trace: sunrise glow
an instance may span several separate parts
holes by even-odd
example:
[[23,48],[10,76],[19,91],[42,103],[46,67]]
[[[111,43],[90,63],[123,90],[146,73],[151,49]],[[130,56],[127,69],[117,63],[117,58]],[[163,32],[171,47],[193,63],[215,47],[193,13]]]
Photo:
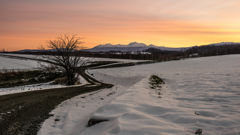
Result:
[[58,35],[68,33],[74,33],[84,38],[83,40],[86,47],[91,48],[97,45],[109,43],[114,44],[127,44],[131,42],[138,42],[148,44],[153,44],[158,46],[175,47],[184,47],[222,42],[240,42],[240,0],[203,0],[199,1],[193,0],[123,0],[119,1],[113,0],[45,0],[38,1],[26,0],[4,0],[0,2],[0,49],[4,49],[8,51],[12,51],[24,49],[37,49],[41,45],[45,45],[45,41],[49,39],[53,39]]

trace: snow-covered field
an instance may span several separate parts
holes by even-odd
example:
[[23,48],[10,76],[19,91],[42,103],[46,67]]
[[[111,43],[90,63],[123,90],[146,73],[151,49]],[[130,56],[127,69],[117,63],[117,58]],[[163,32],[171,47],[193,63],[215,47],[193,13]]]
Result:
[[[14,58],[5,57],[0,55],[0,70],[31,70],[36,69],[40,66],[38,62],[37,61],[24,59]],[[6,88],[0,88],[0,95],[12,94],[13,93],[24,92],[29,91],[46,89],[51,88],[55,88],[64,87],[61,85],[51,85],[48,83],[41,83],[39,84],[29,85],[16,87]],[[99,58],[91,58],[88,60],[97,61],[110,61],[127,62],[137,62],[137,60],[133,60],[117,59]],[[2,55],[16,56],[30,58],[42,58],[35,55],[16,54],[5,54],[5,53]],[[82,84],[86,84],[87,82],[81,77],[80,81]]]
[[33,58],[37,58],[37,55],[21,54],[9,53],[0,53],[3,55],[16,56],[20,57]]
[[39,65],[37,61],[32,60],[20,59],[16,59],[4,57],[0,56],[0,70],[7,69],[31,69],[38,68]]
[[106,58],[89,58],[93,61],[114,61],[126,63],[129,62],[138,62],[147,61],[145,60],[138,60],[124,59],[120,59]]
[[[145,60],[138,60],[124,59],[119,59],[107,58],[103,58],[89,57],[90,58],[87,60],[93,61],[110,61],[125,62],[123,63],[130,62],[136,62],[147,61]],[[34,55],[20,54],[2,54],[5,55],[13,56],[24,57],[29,58],[44,59],[40,56]],[[1,59],[1,54],[0,57]],[[6,67],[7,69],[7,66]]]
[[[38,134],[43,135],[49,134],[54,135],[70,134],[75,135],[94,135],[98,134],[105,135],[113,134],[124,135],[138,135],[142,134],[147,135],[171,134],[192,135],[198,129],[202,129],[203,133],[207,135],[212,134],[220,135],[221,134],[240,134],[240,81],[240,55],[228,55],[224,56],[209,57],[159,63],[121,68],[103,69],[91,70],[95,78],[115,85],[112,89],[105,89],[83,95],[77,96],[60,104],[56,109],[50,113],[55,115],[51,117],[44,122],[41,129]],[[162,78],[165,82],[160,91],[161,95],[158,95],[153,89],[149,88],[149,77],[154,74]],[[90,118],[108,120],[89,127],[86,126]]]

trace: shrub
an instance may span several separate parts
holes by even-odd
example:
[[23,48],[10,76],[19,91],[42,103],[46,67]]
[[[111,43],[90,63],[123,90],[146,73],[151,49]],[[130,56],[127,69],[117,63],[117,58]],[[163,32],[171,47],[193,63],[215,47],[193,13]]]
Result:
[[53,79],[55,80],[51,83],[54,84],[67,84],[68,79],[67,78],[66,76],[64,77]]
[[159,77],[155,75],[151,75],[151,77],[149,79],[150,88],[154,89],[159,88],[161,88],[161,84],[165,84],[165,82]]

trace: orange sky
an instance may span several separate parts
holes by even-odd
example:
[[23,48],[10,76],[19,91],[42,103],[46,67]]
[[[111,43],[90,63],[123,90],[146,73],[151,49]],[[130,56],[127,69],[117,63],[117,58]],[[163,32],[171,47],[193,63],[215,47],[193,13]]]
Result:
[[41,45],[45,45],[45,41],[49,39],[53,39],[58,35],[68,33],[74,33],[84,38],[84,46],[91,48],[97,45],[109,43],[114,44],[127,44],[131,42],[139,42],[147,44],[153,44],[158,46],[175,47],[183,47],[221,42],[240,42],[240,0],[181,0],[118,0],[41,0],[37,1],[29,0],[0,0],[0,50],[4,48],[5,50],[10,51],[25,49],[37,49]]

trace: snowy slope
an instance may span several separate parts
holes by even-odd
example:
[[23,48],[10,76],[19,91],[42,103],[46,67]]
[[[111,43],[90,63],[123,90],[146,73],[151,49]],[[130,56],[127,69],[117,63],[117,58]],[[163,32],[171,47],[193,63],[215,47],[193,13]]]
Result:
[[[39,133],[40,135],[53,134],[94,135],[99,134],[106,135],[110,134],[127,135],[133,135],[146,134],[150,135],[169,134],[173,134],[192,135],[198,129],[202,129],[204,134],[240,134],[240,111],[239,107],[240,103],[240,85],[239,81],[240,77],[240,55],[229,55],[225,56],[209,57],[176,61],[164,62],[155,64],[143,65],[122,68],[104,69],[90,70],[97,79],[116,85],[111,89],[106,89],[90,94],[78,96],[70,100],[66,101],[53,111],[54,116],[45,121]],[[148,79],[151,74],[159,75],[164,80],[166,84],[162,86],[160,95],[156,94],[155,91],[149,88]],[[91,117],[108,120],[90,127],[86,127],[88,121]],[[60,121],[54,121],[57,117]]]

